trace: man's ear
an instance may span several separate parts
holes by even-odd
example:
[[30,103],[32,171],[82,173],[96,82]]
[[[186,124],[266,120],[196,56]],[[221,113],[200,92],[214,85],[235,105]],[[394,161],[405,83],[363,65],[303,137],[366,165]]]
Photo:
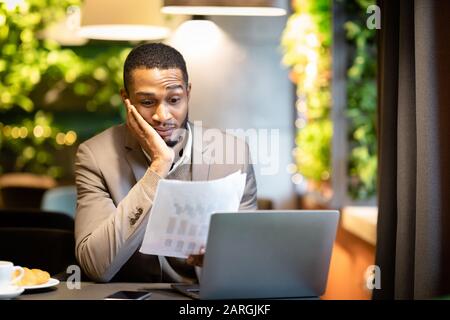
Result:
[[125,100],[128,99],[129,99],[129,97],[127,91],[123,88],[120,89],[120,94],[122,101],[124,104],[125,106]]
[[188,83],[187,90],[187,98],[189,102],[191,90],[191,83]]

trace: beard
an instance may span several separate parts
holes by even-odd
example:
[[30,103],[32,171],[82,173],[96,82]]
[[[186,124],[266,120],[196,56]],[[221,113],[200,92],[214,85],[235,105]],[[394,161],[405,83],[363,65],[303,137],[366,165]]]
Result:
[[[166,145],[169,147],[173,148],[175,145],[179,143],[180,139],[176,140],[171,140],[165,141]],[[181,136],[180,137],[181,139]]]
[[[167,146],[172,148],[176,145],[182,140],[183,134],[184,133],[187,131],[188,115],[189,114],[187,114],[182,124],[179,128],[175,130],[173,135],[166,140],[165,141],[165,142]],[[174,137],[172,140],[172,136]]]

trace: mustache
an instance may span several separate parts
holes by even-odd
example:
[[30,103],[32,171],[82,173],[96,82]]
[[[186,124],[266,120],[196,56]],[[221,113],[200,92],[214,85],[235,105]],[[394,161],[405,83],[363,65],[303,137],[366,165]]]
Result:
[[[180,127],[174,130],[171,136],[177,138],[173,139],[169,138],[168,140],[165,140],[167,146],[169,147],[173,147],[181,141],[183,137],[187,130],[187,126],[189,119],[188,114],[187,114],[185,119]],[[161,130],[164,130],[164,127],[162,127],[163,129]],[[171,123],[170,121],[169,126]]]
[[156,126],[152,125],[151,126],[156,130],[165,130],[175,128],[177,127],[177,124],[175,123],[164,123]]
[[[170,121],[162,123],[159,125],[155,126],[148,122],[148,124],[154,128],[156,130],[160,130],[162,131],[175,128],[177,127],[177,122],[175,121]],[[189,120],[188,114],[187,114],[181,125],[179,129],[176,130],[183,129],[187,129],[187,124]]]

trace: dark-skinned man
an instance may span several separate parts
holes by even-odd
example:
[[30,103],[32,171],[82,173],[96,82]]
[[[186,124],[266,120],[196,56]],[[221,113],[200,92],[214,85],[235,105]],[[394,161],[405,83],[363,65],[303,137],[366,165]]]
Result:
[[139,252],[152,206],[158,182],[162,179],[171,179],[189,181],[211,180],[224,177],[239,170],[247,173],[245,190],[240,205],[240,210],[256,210],[256,182],[247,144],[238,138],[222,133],[223,139],[234,142],[233,151],[224,147],[223,152],[236,152],[244,161],[229,162],[212,161],[207,155],[212,143],[202,136],[203,128],[188,122],[188,110],[191,87],[184,59],[180,53],[172,47],[159,43],[139,45],[130,52],[124,64],[124,87],[120,93],[127,112],[126,124],[112,127],[81,144],[76,157],[77,212],[75,222],[76,257],[85,274],[94,281],[182,282],[193,283],[198,281],[198,267],[202,265],[203,250],[185,259],[143,254]]

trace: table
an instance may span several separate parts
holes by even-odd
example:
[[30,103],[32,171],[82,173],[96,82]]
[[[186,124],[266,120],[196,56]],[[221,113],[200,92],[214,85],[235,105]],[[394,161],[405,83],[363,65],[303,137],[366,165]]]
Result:
[[191,300],[190,298],[179,293],[172,289],[170,283],[105,283],[81,282],[81,289],[69,289],[66,282],[61,282],[56,286],[51,288],[38,290],[30,290],[26,291],[15,299],[20,300],[103,300],[105,297],[118,291],[129,290],[141,290],[150,291],[153,293],[149,299],[150,300]]

